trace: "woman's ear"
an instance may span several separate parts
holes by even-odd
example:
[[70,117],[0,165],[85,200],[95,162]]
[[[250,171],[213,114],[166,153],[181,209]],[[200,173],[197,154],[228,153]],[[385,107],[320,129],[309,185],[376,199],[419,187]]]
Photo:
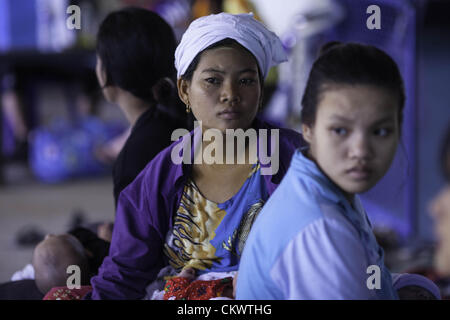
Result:
[[107,101],[110,102],[115,103],[119,92],[120,88],[116,87],[117,86],[106,85],[107,79],[107,77],[105,69],[103,65],[102,61],[98,55],[97,54],[96,73],[97,79],[100,86],[102,90],[104,96]]
[[101,88],[104,88],[106,84],[106,73],[101,60],[99,56],[97,55],[96,69],[96,73],[97,79]]
[[173,92],[175,89],[175,85],[171,79],[167,77],[166,77],[159,79],[153,86],[151,90],[152,90],[152,94],[154,98],[157,102],[163,102],[164,98],[164,92],[167,92],[169,87],[170,87],[170,92]]
[[181,100],[184,104],[188,105],[189,103],[189,96],[188,92],[189,86],[189,81],[188,81],[184,79],[180,78],[177,80],[177,84],[178,94]]
[[311,144],[313,133],[313,128],[308,125],[307,125],[303,123],[301,126],[302,130],[303,137],[305,141],[309,144]]

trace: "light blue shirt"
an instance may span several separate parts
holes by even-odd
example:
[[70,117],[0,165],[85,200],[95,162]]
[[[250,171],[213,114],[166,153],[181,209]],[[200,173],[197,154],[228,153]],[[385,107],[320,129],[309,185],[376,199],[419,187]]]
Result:
[[[289,170],[279,186],[262,209],[251,230],[240,263],[237,286],[237,299],[398,299],[392,284],[391,274],[384,265],[383,251],[376,241],[366,214],[357,196],[351,205],[337,186],[330,181],[318,168],[315,163],[305,157],[298,149],[293,157]],[[367,268],[374,265],[378,267],[379,273]]]

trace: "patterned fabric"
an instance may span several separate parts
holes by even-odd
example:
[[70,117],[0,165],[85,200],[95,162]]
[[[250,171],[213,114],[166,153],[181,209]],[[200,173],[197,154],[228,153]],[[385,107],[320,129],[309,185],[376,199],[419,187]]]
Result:
[[229,277],[221,279],[204,281],[205,280],[197,280],[192,282],[186,278],[180,277],[175,277],[166,281],[165,289],[164,300],[208,300],[217,297],[222,297],[227,289],[231,292],[233,288],[232,284],[233,278]]
[[189,180],[185,186],[180,205],[174,220],[174,227],[167,235],[164,251],[172,267],[177,270],[190,267],[204,272],[218,271],[219,272],[236,270],[247,237],[252,224],[268,197],[267,193],[261,180],[259,164],[254,166],[248,178],[236,195],[225,202],[220,204],[210,201],[203,196],[193,181]]
[[50,290],[44,297],[43,300],[80,300],[88,293],[92,291],[92,287],[90,286],[81,286],[80,289],[69,289],[66,287],[55,287]]

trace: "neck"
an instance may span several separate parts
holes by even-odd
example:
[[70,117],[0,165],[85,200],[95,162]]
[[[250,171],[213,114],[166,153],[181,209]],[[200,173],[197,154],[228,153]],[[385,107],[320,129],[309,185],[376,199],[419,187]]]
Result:
[[[248,165],[252,161],[255,159],[252,160],[250,153],[249,143],[248,139],[245,139],[244,146],[238,146],[237,138],[230,139],[229,138],[227,142],[226,134],[222,134],[221,140],[216,142],[214,138],[212,141],[206,141],[202,138],[202,147],[203,153],[208,148],[214,148],[214,145],[218,147],[218,145],[222,144],[222,164],[214,163],[209,166],[216,167],[220,168],[227,167],[227,164],[235,165],[240,164]],[[230,153],[230,156],[232,156],[231,163],[227,162],[227,143],[231,143],[233,147],[233,152]],[[242,152],[244,152],[244,163],[238,163],[238,161],[242,161]],[[210,156],[210,151],[206,153]],[[214,153],[213,157],[216,157]],[[217,149],[214,150],[217,151]]]
[[118,98],[116,102],[124,113],[126,118],[132,127],[134,126],[139,117],[150,107],[154,106],[150,104],[141,99],[136,97],[130,93],[124,91]]

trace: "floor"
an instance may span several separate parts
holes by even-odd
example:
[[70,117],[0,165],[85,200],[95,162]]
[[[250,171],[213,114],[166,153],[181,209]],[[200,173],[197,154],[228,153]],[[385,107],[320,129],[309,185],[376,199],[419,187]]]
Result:
[[25,165],[13,164],[6,167],[5,174],[6,184],[0,186],[0,283],[9,281],[13,273],[22,268],[31,261],[33,247],[18,246],[16,239],[19,232],[25,228],[32,228],[40,231],[44,234],[51,233],[57,234],[66,232],[72,220],[74,212],[82,212],[87,222],[92,223],[100,221],[112,221],[114,216],[114,208],[112,190],[112,179],[108,176],[92,179],[77,180],[53,185],[43,184],[35,180]]

